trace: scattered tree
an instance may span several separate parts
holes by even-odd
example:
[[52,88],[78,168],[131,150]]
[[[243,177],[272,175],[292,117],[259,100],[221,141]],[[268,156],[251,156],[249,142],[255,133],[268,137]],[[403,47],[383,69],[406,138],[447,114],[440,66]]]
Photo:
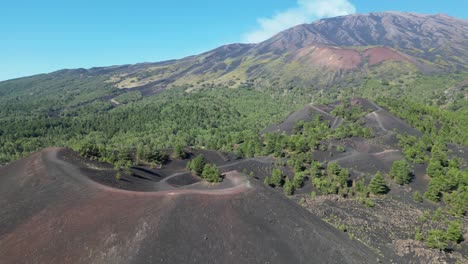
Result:
[[419,191],[415,191],[413,194],[413,200],[416,202],[423,202],[423,198]]
[[430,177],[437,177],[442,176],[444,171],[444,167],[442,165],[439,160],[432,158],[434,159],[431,159],[427,167],[426,172]]
[[411,173],[409,164],[404,160],[399,160],[401,161],[395,161],[392,165],[390,173],[390,177],[396,181],[394,182],[400,185],[408,184],[410,182],[411,178]]
[[124,167],[123,169],[125,174],[129,175],[133,174],[132,173],[131,169],[130,164],[127,163]]
[[168,161],[168,155],[165,153],[157,149],[153,148],[148,148],[148,149],[144,151],[146,157],[145,157],[147,162],[157,164],[158,166],[162,166],[164,164]]
[[137,165],[143,160],[145,155],[144,153],[144,149],[142,144],[138,144],[136,152],[136,158],[135,165]]
[[264,179],[264,185],[269,186],[270,186],[270,180],[268,176],[267,175]]
[[188,169],[198,175],[202,175],[201,174],[203,171],[205,164],[205,160],[203,155],[199,155],[187,164],[187,169]]
[[272,174],[269,180],[270,185],[272,185],[275,187],[281,187],[283,183],[283,172],[279,169],[275,168],[274,170],[273,168]]
[[420,241],[424,240],[423,239],[423,236],[421,232],[421,229],[418,227],[416,227],[415,230],[415,240]]
[[447,240],[447,236],[445,232],[441,230],[430,230],[427,237],[426,242],[427,246],[431,247],[432,248],[436,248],[440,250],[444,250],[447,248],[448,244]]
[[304,185],[305,173],[303,172],[296,172],[294,175],[293,181],[293,185],[295,189],[299,189],[300,188]]
[[336,162],[332,162],[328,164],[327,168],[327,172],[329,177],[337,176],[341,170],[341,168]]
[[387,193],[388,189],[388,187],[386,184],[385,180],[380,172],[377,172],[377,173],[373,179],[371,181],[369,185],[369,189],[371,193],[378,195],[379,194],[383,194]]
[[462,226],[460,222],[455,220],[450,222],[447,231],[447,239],[455,243],[460,243],[462,240],[463,242],[462,227],[461,229]]
[[221,182],[222,180],[219,170],[215,164],[206,164],[203,169],[201,176],[203,178],[209,182]]
[[173,152],[174,158],[179,159],[185,159],[187,156],[187,154],[184,149],[184,146],[180,144],[177,144],[174,148],[174,154]]
[[284,190],[283,188],[285,195],[291,196],[289,195],[293,195],[294,191],[294,186],[291,182],[289,178],[290,177],[286,177],[286,179],[284,185]]
[[310,197],[312,198],[316,198],[317,194],[315,191],[313,191],[310,193]]
[[445,215],[444,215],[443,211],[440,207],[436,209],[432,218],[432,221],[437,222],[439,222],[446,219]]

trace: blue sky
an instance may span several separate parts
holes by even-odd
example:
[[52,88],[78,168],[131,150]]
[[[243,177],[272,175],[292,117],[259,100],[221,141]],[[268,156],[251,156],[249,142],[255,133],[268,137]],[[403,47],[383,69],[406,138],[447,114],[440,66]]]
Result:
[[430,14],[443,13],[461,18],[468,19],[468,11],[464,0],[333,0],[252,0],[218,1],[213,0],[183,1],[179,0],[165,1],[156,0],[108,1],[99,0],[63,1],[48,0],[36,1],[16,0],[3,2],[0,8],[0,80],[8,79],[52,71],[64,68],[103,66],[142,62],[152,62],[182,57],[203,52],[224,44],[239,42],[258,42],[281,30],[296,24],[313,21],[318,18],[350,13],[364,13],[391,10],[406,11]]

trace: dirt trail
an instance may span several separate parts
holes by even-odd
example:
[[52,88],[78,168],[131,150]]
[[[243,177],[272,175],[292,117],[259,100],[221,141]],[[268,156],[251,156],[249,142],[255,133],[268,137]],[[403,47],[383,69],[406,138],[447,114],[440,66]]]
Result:
[[330,117],[333,117],[334,119],[334,116],[317,107],[316,106],[311,104],[310,107],[317,111],[326,115]]
[[341,118],[336,117],[331,126],[332,129],[336,129],[343,121],[343,119]]
[[365,153],[361,153],[357,151],[352,150],[348,155],[341,157],[330,160],[327,162],[335,162],[348,159],[358,156],[362,154],[363,154]]
[[381,152],[375,153],[370,153],[360,152],[352,150],[348,155],[330,160],[327,162],[335,162],[343,160],[345,160],[361,155],[366,155],[375,156],[386,155],[384,154],[399,152],[399,150],[395,149],[389,149]]
[[[187,186],[187,188],[177,188],[170,185],[166,182],[169,178],[168,177],[159,183],[156,183],[159,188],[152,192],[143,192],[119,189],[107,186],[94,181],[83,175],[77,167],[59,158],[58,156],[60,148],[45,152],[41,157],[44,163],[52,170],[61,171],[66,175],[62,177],[66,177],[76,183],[110,192],[135,195],[166,195],[189,194],[223,195],[229,194],[233,194],[248,190],[251,186],[247,178],[239,173],[227,172],[225,177],[225,181],[222,186],[215,186],[211,189],[200,189],[195,185]],[[169,176],[172,178],[180,175],[187,174],[187,172],[179,173]]]
[[381,155],[385,154],[390,153],[400,152],[400,150],[394,149],[387,149],[389,150],[385,150],[381,152],[377,153],[373,153],[372,155]]
[[[227,168],[241,164],[247,162],[252,161],[265,164],[272,164],[273,162],[270,157],[257,157],[253,158],[250,158],[242,160],[232,163],[219,166],[218,165],[218,169],[222,169]],[[179,172],[181,173],[176,173],[169,176],[156,183],[155,184],[155,185],[159,185],[161,187],[166,187],[171,186],[171,185],[167,183],[167,181],[176,177],[181,176],[185,174],[189,174],[191,172]]]
[[384,127],[382,122],[380,118],[377,113],[377,111],[375,111],[371,113],[375,118],[378,123],[379,126],[383,131],[388,132],[388,130]]

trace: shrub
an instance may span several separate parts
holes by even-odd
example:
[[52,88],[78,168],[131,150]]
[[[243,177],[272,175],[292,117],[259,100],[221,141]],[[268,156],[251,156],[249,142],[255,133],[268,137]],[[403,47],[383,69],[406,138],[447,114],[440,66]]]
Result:
[[203,171],[201,175],[202,177],[203,178],[209,182],[221,182],[222,180],[219,170],[216,165],[212,164],[206,164],[203,169]]
[[197,174],[197,175],[201,175],[201,174],[203,171],[205,164],[205,160],[203,156],[204,155],[199,155],[187,164],[187,169]]
[[415,240],[420,241],[424,240],[423,239],[423,236],[419,227],[416,227],[415,230]]
[[270,181],[268,176],[267,175],[264,179],[264,185],[269,186],[270,186]]
[[440,250],[444,250],[447,248],[448,244],[447,240],[447,236],[445,232],[441,230],[430,230],[426,240],[427,247],[428,246],[432,248],[437,248]]
[[336,149],[337,151],[342,153],[346,151],[346,149],[342,146],[337,146]]
[[285,183],[284,184],[284,188],[283,190],[285,194],[286,195],[288,196],[293,195],[294,191],[294,186],[289,179],[289,177],[286,177]]
[[423,202],[423,198],[421,194],[417,191],[415,191],[413,195],[413,198],[415,202]]
[[311,198],[315,198],[317,195],[318,194],[314,191],[312,191],[310,195]]

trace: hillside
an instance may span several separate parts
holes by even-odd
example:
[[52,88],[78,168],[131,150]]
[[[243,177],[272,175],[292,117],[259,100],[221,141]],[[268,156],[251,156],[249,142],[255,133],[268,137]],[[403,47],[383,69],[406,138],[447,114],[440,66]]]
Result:
[[[229,150],[230,154],[194,148],[185,148],[187,159],[174,159],[172,150],[160,151],[154,143],[133,143],[122,149],[123,138],[128,142],[148,140],[126,132],[114,139],[104,139],[110,135],[92,133],[73,147],[80,153],[61,148],[48,148],[0,168],[0,195],[3,209],[0,224],[0,247],[9,257],[7,263],[21,263],[25,257],[36,257],[39,263],[46,263],[53,259],[70,259],[77,263],[103,258],[123,262],[144,262],[156,257],[172,262],[207,262],[236,262],[240,257],[247,262],[283,262],[287,259],[300,263],[312,260],[331,262],[374,263],[376,259],[385,262],[427,263],[466,261],[467,243],[462,240],[441,245],[446,251],[439,251],[428,244],[433,230],[442,231],[461,220],[460,232],[466,232],[465,212],[468,208],[464,200],[468,149],[458,144],[445,145],[445,134],[450,133],[452,140],[463,139],[465,131],[447,130],[443,114],[438,121],[443,127],[428,140],[428,131],[421,132],[393,114],[394,106],[385,101],[386,108],[366,99],[355,98],[322,105],[309,105],[292,113],[282,121],[263,130],[260,134],[236,132],[227,137],[238,135]],[[215,164],[224,176],[223,183],[209,184],[186,169],[188,162],[201,154],[207,163]],[[371,183],[378,173],[383,173],[386,191],[378,195],[371,192]],[[29,244],[31,250],[48,245],[42,252],[16,251],[18,240],[29,241],[31,236],[42,237]],[[393,165],[402,161],[408,164],[407,178],[395,178]],[[407,118],[417,113],[419,121],[425,120],[419,107],[416,113],[400,107],[399,113]],[[295,184],[290,193],[286,192],[287,181]],[[446,189],[440,180],[448,181],[454,189]],[[282,175],[279,182],[274,182],[273,177],[278,172]],[[226,139],[211,136],[208,143]],[[441,166],[435,172],[429,168],[439,162]],[[82,228],[96,231],[80,235]],[[83,243],[92,245],[93,250],[81,247]],[[57,232],[45,231],[52,224]],[[299,205],[282,196],[282,191]],[[208,256],[199,254],[209,247]],[[210,112],[197,111],[196,117]],[[415,238],[415,232],[420,232],[421,239]],[[195,102],[200,103],[200,97],[194,97]],[[417,192],[421,200],[413,198]],[[69,132],[61,136],[74,136]],[[107,144],[113,141],[121,145]],[[176,239],[184,237],[183,243]]]
[[[381,106],[361,97],[323,105],[309,105],[291,114],[281,122],[262,131],[264,143],[277,159],[276,163],[287,177],[284,184],[272,183],[275,173],[267,174],[266,183],[275,188],[282,186],[282,190],[311,212],[384,255],[391,254],[408,257],[407,263],[442,263],[466,262],[467,252],[466,242],[459,243],[451,254],[434,251],[427,247],[434,231],[446,229],[448,222],[464,230],[459,232],[466,233],[466,212],[468,208],[466,187],[468,183],[466,168],[468,160],[466,143],[460,145],[442,144],[445,132],[434,130],[427,120],[438,116],[434,113],[428,115],[417,106],[403,104],[391,99],[380,99]],[[378,177],[381,177],[381,191],[374,190]],[[405,168],[401,179],[397,171],[400,165]],[[466,139],[466,132],[460,132],[460,139]],[[396,112],[407,120],[396,117]],[[288,181],[292,182],[292,187],[287,185]],[[461,127],[467,127],[466,121]],[[443,120],[439,125],[444,127]]]
[[[32,260],[36,263],[66,262],[77,263],[152,263],[156,262],[179,263],[281,263],[288,262],[301,263],[316,262],[339,263],[375,263],[379,257],[369,249],[323,222],[290,200],[255,182],[235,189],[194,191],[180,190],[144,193],[110,188],[92,181],[82,171],[84,164],[69,162],[77,155],[65,149],[49,148],[0,169],[0,203],[2,210],[0,217],[0,252],[4,263],[26,263]],[[237,177],[247,181],[246,176],[232,171],[227,177]]]
[[119,88],[154,87],[164,87],[176,85],[219,85],[236,86],[245,85],[257,87],[268,86],[287,88],[292,83],[296,86],[308,86],[318,83],[329,86],[338,80],[351,76],[366,76],[371,71],[377,71],[380,75],[385,76],[385,71],[390,69],[395,72],[415,71],[432,72],[466,70],[467,60],[466,52],[468,28],[468,21],[441,15],[423,15],[408,13],[388,12],[346,16],[319,20],[312,23],[297,26],[280,33],[270,39],[258,44],[237,44],[227,45],[202,54],[179,60],[153,64],[144,64],[114,68],[90,69],[88,74],[101,74],[108,71],[113,75],[108,81]]
[[70,69],[0,82],[0,256],[7,256],[5,263],[50,262],[175,263],[302,263],[315,262],[340,263],[466,263],[468,258],[468,116],[467,21],[442,15],[386,12],[328,18],[288,29],[261,43],[226,45],[205,53],[171,61],[82,69]]
[[153,93],[162,88],[184,85],[191,87],[218,85],[234,87],[249,86],[260,88],[270,87],[285,89],[295,86],[307,87],[318,84],[328,87],[341,80],[348,78],[361,78],[374,72],[383,79],[392,76],[385,72],[390,70],[396,73],[419,72],[443,72],[466,71],[467,59],[466,51],[468,28],[468,21],[443,15],[425,15],[395,12],[362,14],[323,19],[309,24],[300,25],[284,31],[259,44],[234,44],[223,46],[205,53],[188,57],[183,59],[160,62],[86,69],[64,70],[53,73],[53,78],[61,78],[71,74],[81,76],[106,76],[103,83],[119,88],[137,88],[148,93]]

